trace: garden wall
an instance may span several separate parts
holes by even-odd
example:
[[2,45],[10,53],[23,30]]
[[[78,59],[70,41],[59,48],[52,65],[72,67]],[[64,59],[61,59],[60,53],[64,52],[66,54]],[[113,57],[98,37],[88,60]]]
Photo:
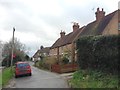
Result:
[[78,64],[67,64],[63,65],[55,64],[51,66],[51,71],[54,72],[61,73],[70,72],[78,70]]

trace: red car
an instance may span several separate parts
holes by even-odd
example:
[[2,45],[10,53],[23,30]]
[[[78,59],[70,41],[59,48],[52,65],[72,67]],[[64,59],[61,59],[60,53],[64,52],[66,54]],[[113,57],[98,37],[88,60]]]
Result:
[[31,67],[30,67],[29,63],[25,62],[17,62],[15,66],[15,78],[17,78],[19,76],[23,75],[27,75],[31,76],[32,75],[31,71]]

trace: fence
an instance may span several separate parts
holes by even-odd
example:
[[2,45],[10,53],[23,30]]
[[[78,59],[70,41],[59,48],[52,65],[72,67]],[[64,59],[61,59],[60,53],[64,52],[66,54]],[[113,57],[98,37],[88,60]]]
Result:
[[51,71],[54,72],[61,73],[70,72],[78,70],[78,64],[67,64],[63,65],[55,64],[51,66]]

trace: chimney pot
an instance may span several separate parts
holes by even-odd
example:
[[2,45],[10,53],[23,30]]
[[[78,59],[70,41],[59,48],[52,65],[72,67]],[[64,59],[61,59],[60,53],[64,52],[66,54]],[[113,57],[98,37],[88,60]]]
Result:
[[75,22],[73,24],[73,32],[79,29],[79,24]]
[[103,7],[102,10],[103,12]]
[[65,35],[65,31],[63,31],[61,29],[60,35],[62,39]]
[[99,7],[98,6],[97,11],[99,11]]
[[100,8],[97,8],[97,12],[95,12],[96,16],[96,21],[100,21],[104,18],[105,14],[104,9],[103,11],[103,7],[101,12],[99,9]]

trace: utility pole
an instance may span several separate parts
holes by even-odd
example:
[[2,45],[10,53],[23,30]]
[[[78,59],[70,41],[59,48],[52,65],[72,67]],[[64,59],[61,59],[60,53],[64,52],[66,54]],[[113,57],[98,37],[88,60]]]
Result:
[[14,49],[14,36],[15,28],[13,26],[13,32],[12,41],[12,45],[11,58],[11,72],[12,70],[13,59]]

